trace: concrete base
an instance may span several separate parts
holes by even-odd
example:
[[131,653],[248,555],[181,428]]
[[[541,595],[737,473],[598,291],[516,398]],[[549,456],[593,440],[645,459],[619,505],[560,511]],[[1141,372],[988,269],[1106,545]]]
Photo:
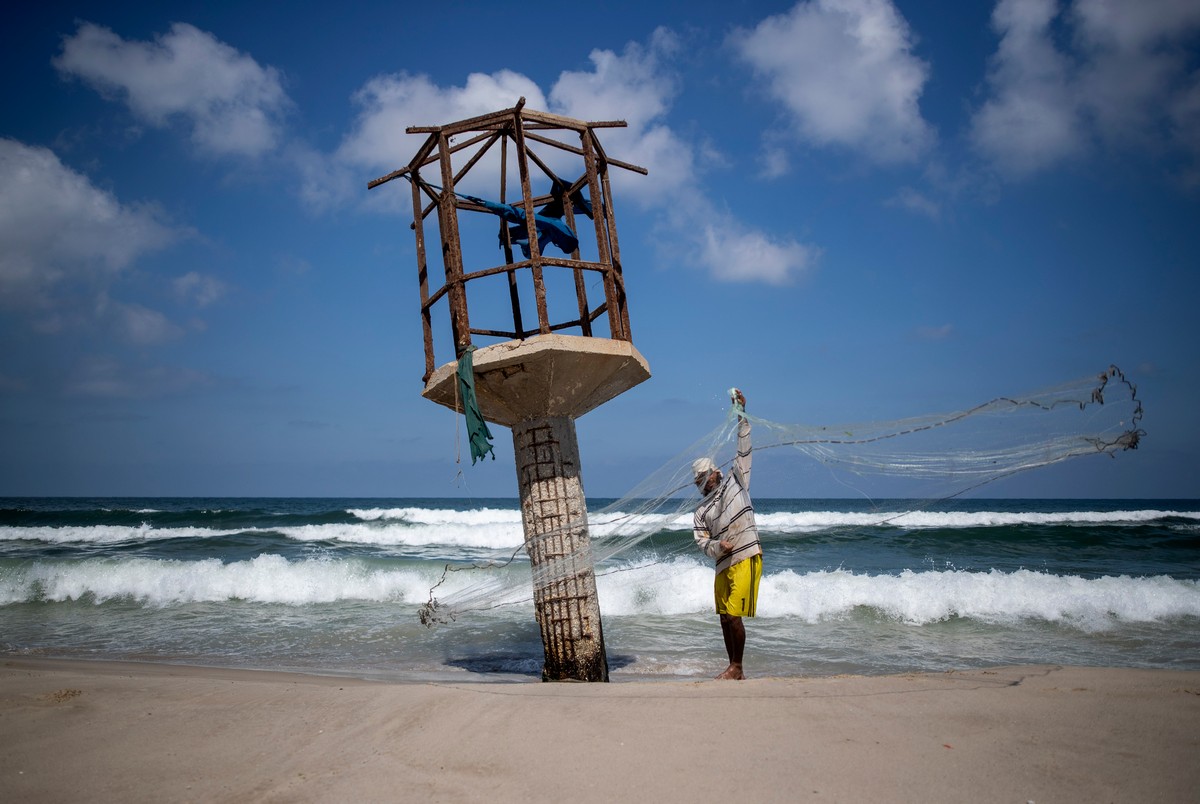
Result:
[[[551,334],[534,336],[525,340],[509,341],[477,349],[473,356],[476,392],[481,414],[489,422],[511,427],[518,422],[533,418],[578,417],[649,378],[650,374],[647,362],[629,342],[599,338]],[[456,391],[456,361],[437,368],[427,383],[422,395],[434,402],[461,412],[461,404]]]
[[[479,411],[487,421],[512,428],[526,547],[531,560],[535,605],[545,653],[543,680],[608,681],[608,670],[591,552],[574,419],[650,377],[648,365],[631,343],[599,338],[550,334],[496,344],[476,350],[472,358]],[[455,361],[433,371],[423,393],[426,398],[461,412]]]
[[526,546],[531,562],[535,607],[543,641],[545,661],[542,680],[608,681],[608,670],[590,544],[575,427],[570,417],[525,420],[512,427]]

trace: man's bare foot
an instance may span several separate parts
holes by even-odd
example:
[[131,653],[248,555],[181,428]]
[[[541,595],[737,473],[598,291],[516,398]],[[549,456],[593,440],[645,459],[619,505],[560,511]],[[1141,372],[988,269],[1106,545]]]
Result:
[[741,667],[736,665],[731,664],[728,668],[716,677],[716,680],[744,680],[745,677]]

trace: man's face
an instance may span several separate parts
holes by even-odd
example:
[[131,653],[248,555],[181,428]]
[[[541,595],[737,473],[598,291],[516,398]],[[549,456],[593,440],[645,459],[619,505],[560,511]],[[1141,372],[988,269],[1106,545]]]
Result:
[[706,496],[716,489],[720,482],[722,476],[719,470],[712,470],[705,475],[696,479],[695,483],[702,496]]

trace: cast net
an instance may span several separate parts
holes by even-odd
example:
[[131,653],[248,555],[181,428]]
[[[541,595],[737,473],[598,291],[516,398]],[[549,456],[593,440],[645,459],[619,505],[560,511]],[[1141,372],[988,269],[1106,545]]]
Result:
[[[754,416],[752,398],[744,415],[752,424],[754,495],[769,477],[771,498],[855,497],[868,501],[865,525],[875,511],[877,525],[896,517],[894,499],[905,499],[904,510],[910,511],[964,497],[1002,479],[1076,458],[1113,456],[1137,448],[1142,436],[1142,406],[1135,387],[1115,365],[1102,373],[1035,392],[995,398],[964,410],[888,421],[814,425],[775,422]],[[526,576],[497,571],[524,557],[525,546],[500,561],[448,565],[419,614],[426,625],[453,620],[469,612],[530,601],[531,591],[592,565],[597,576],[636,569],[697,551],[690,539],[662,539],[637,562],[621,561],[633,548],[664,534],[692,530],[692,512],[701,497],[692,477],[693,460],[708,457],[725,472],[735,456],[739,408],[733,404],[724,420],[711,432],[670,459],[620,499],[588,515],[586,522],[573,522],[536,538],[550,538],[587,528],[591,536],[580,549],[591,554],[568,555],[532,568],[532,588]]]

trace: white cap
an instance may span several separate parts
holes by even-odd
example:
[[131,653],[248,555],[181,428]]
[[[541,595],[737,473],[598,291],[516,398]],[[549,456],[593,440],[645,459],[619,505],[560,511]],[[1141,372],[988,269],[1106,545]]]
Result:
[[692,463],[693,478],[697,479],[717,469],[715,463],[709,457],[703,457],[696,460]]

